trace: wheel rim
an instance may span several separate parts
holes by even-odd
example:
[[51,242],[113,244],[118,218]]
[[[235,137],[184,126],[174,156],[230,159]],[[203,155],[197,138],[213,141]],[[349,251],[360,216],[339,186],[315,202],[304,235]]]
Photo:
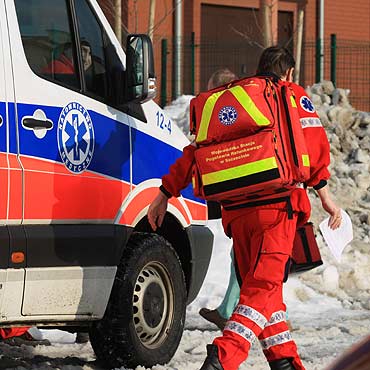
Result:
[[174,307],[174,293],[172,284],[167,270],[160,262],[151,262],[143,267],[138,276],[135,285],[133,297],[133,321],[137,336],[143,345],[148,348],[152,349],[159,348],[168,335],[168,331],[172,322]]

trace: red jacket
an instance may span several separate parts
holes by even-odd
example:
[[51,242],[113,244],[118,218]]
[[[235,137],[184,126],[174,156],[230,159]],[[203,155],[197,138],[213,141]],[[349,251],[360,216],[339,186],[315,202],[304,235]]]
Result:
[[[284,82],[292,89],[294,93],[303,130],[307,145],[310,162],[310,178],[305,185],[318,189],[326,185],[330,175],[328,169],[330,162],[330,146],[324,129],[313,105],[304,89],[299,85],[292,83]],[[196,148],[195,144],[190,144],[184,148],[182,156],[171,166],[168,174],[162,177],[162,183],[167,192],[176,197],[180,196],[180,191],[188,186],[192,179],[192,170],[194,162],[194,152]],[[300,213],[299,222],[306,222],[309,218],[311,209],[309,200],[305,189],[295,189],[291,195],[291,202],[293,210]],[[242,208],[229,211],[223,210],[222,216],[225,229],[227,231],[229,222],[236,217],[248,212],[248,208]],[[262,206],[266,208],[283,209],[286,207],[286,202]]]
[[74,68],[73,61],[63,54],[61,54],[59,58],[60,59],[54,60],[42,70],[42,73],[49,74],[74,74]]

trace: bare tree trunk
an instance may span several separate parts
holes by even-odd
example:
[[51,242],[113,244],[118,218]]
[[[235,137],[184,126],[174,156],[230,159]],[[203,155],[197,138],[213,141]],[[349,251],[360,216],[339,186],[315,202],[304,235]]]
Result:
[[298,11],[297,37],[296,58],[295,76],[294,81],[294,82],[298,84],[299,84],[300,74],[300,70],[302,51],[303,32],[304,18],[304,11],[303,7],[300,7]]
[[153,41],[154,26],[155,16],[156,0],[150,0],[149,20],[148,29],[148,34],[152,41]]
[[260,0],[260,19],[262,31],[262,37],[263,45],[264,47],[268,47],[272,45],[273,44],[272,29],[272,1],[270,0]]
[[121,29],[122,17],[122,13],[121,0],[115,0],[115,33],[117,37],[120,44],[122,44],[122,34]]

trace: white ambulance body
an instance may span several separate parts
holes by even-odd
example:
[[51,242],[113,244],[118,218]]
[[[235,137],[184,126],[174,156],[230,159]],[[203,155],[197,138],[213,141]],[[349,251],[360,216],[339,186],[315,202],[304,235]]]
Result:
[[155,235],[152,231],[146,217],[148,206],[157,193],[160,179],[188,142],[181,131],[151,99],[154,92],[152,51],[150,40],[144,35],[129,36],[126,56],[95,0],[0,0],[0,173],[1,194],[0,199],[0,327],[35,325],[42,327],[61,327],[65,330],[89,330],[92,345],[98,357],[112,367],[144,365],[148,366],[167,362],[174,354],[182,335],[186,305],[196,297],[206,273],[212,248],[212,234],[206,226],[206,205],[194,197],[190,188],[185,190],[182,197],[171,200],[164,224]]

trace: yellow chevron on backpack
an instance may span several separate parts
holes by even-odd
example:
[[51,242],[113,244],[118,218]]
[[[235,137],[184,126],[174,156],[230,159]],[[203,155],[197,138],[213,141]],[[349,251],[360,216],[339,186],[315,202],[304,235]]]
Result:
[[201,94],[193,99],[190,106],[191,118],[191,129],[197,145],[193,175],[193,182],[195,195],[208,200],[225,201],[254,200],[289,193],[298,183],[307,180],[309,176],[309,158],[294,98],[287,86],[267,78],[252,77],[233,82]]
[[197,102],[196,106],[201,106],[201,109],[197,109],[193,112],[192,123],[193,119],[198,124],[191,126],[191,131],[196,132],[196,144],[202,144],[212,143],[228,140],[250,134],[257,131],[261,128],[271,127],[274,123],[274,116],[276,112],[272,111],[274,105],[271,90],[266,92],[266,99],[255,99],[262,96],[266,89],[266,81],[257,78],[254,80],[240,80],[240,84],[228,84],[205,93],[201,93],[195,98]]

